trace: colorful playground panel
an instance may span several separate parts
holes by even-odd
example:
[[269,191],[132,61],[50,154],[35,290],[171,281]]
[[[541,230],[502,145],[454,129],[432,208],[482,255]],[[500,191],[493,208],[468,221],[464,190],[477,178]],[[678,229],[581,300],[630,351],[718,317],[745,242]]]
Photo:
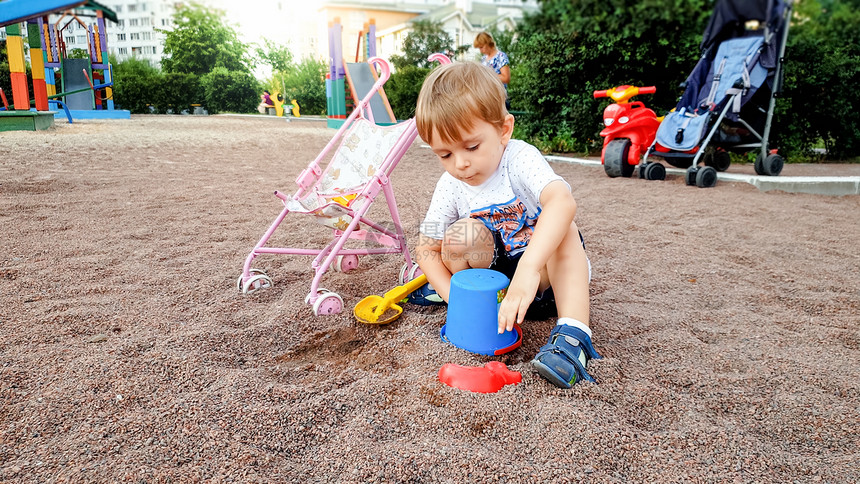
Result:
[[[49,112],[53,115],[79,118],[129,119],[129,111],[114,110],[111,67],[107,60],[107,40],[105,19],[117,21],[116,13],[99,3],[91,0],[5,0],[0,3],[0,27],[6,27],[8,54],[12,84],[12,107],[0,106],[0,130],[21,129],[47,129],[41,115],[20,113],[35,112]],[[84,24],[76,14],[71,17],[88,31],[88,59],[68,59],[61,29],[48,21],[48,14],[62,13],[63,19],[74,8],[92,10],[96,21],[90,25]],[[25,32],[30,50],[33,85],[33,98],[31,98],[25,70],[23,36]],[[57,75],[62,85],[63,92],[57,92]],[[62,106],[64,113],[48,111]],[[69,101],[74,106],[71,112],[66,105]],[[28,122],[22,122],[28,116],[34,118]],[[25,23],[25,30],[21,29],[21,23]],[[93,79],[101,83],[94,86]],[[17,114],[13,115],[10,109],[14,109]]]

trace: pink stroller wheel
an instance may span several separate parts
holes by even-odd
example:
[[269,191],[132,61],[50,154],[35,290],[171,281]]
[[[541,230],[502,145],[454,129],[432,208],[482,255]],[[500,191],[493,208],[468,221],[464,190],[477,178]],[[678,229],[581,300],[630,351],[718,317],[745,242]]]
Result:
[[270,288],[274,285],[272,280],[264,271],[257,269],[250,269],[247,281],[243,281],[243,275],[240,275],[237,281],[237,289],[244,294],[250,294],[260,289]]
[[398,282],[402,285],[407,283],[415,279],[424,273],[420,268],[417,263],[413,262],[411,267],[405,263],[402,265],[398,275]]
[[356,255],[349,254],[351,255],[338,255],[335,261],[334,266],[335,270],[346,273],[356,269],[359,265],[359,257]]
[[324,292],[319,295],[318,299],[314,302],[313,307],[314,314],[318,316],[323,315],[331,315],[340,313],[343,308],[343,303],[342,299],[338,294],[331,292]]

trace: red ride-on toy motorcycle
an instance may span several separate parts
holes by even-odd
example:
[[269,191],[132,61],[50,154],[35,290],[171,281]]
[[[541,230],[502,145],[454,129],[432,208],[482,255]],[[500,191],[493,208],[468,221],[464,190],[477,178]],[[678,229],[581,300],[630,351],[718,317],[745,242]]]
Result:
[[[604,128],[599,134],[604,137],[602,153],[602,164],[607,175],[611,177],[630,177],[639,163],[640,157],[654,141],[660,121],[652,110],[645,107],[640,101],[628,102],[630,98],[640,94],[653,94],[656,90],[655,86],[641,87],[623,85],[611,89],[592,92],[595,98],[608,97],[617,102],[606,107],[603,114]],[[662,163],[650,162],[639,169],[640,178],[651,180],[664,180],[666,172]]]

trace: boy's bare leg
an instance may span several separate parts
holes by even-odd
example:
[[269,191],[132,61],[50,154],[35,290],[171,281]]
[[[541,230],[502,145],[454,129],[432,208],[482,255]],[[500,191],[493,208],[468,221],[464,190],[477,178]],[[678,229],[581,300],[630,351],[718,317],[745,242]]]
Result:
[[492,233],[484,224],[477,220],[469,218],[465,218],[457,221],[447,229],[442,243],[441,256],[444,264],[452,274],[470,268],[488,268],[493,261],[494,249],[494,242]]
[[589,326],[589,318],[590,314],[589,301],[588,261],[579,236],[579,232],[575,222],[572,222],[569,230],[556,251],[547,262],[547,269],[550,283],[553,289],[559,317],[573,318]]
[[541,347],[535,358],[531,362],[541,376],[560,388],[570,388],[579,381],[595,381],[586,370],[589,360],[602,358],[594,348],[592,341],[592,332],[589,326],[589,315],[588,262],[579,237],[577,226],[572,221],[569,230],[555,252],[550,258],[547,265],[549,275],[553,288],[559,316],[556,326],[552,329],[547,344]]

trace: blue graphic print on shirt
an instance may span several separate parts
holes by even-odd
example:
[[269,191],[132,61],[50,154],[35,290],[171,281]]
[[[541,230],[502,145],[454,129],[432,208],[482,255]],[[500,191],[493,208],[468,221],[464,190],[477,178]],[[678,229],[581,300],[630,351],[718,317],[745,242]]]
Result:
[[534,217],[528,217],[525,204],[519,198],[515,197],[508,201],[472,211],[470,217],[481,221],[491,232],[499,234],[507,252],[518,252],[525,249],[529,242],[540,213],[540,208]]

